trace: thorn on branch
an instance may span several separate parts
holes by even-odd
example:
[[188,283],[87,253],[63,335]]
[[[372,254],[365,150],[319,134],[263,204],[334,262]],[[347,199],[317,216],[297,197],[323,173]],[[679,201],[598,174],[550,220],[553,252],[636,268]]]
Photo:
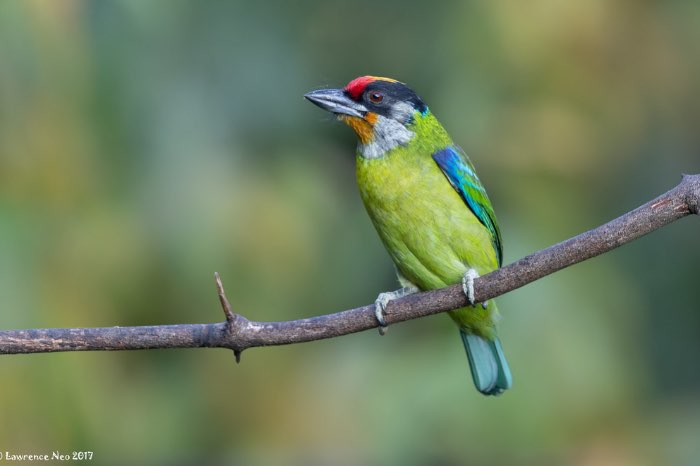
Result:
[[[228,334],[232,335],[235,333],[238,316],[233,312],[230,304],[226,296],[221,278],[218,272],[215,272],[215,280],[217,289],[217,293],[224,313],[226,318],[226,329]],[[236,363],[240,363],[242,351],[242,349],[231,348],[234,353]]]
[[229,302],[225,295],[223,286],[222,281],[218,272],[215,272],[215,278],[218,296],[226,318],[227,324],[233,324],[236,318],[235,314],[233,313]]

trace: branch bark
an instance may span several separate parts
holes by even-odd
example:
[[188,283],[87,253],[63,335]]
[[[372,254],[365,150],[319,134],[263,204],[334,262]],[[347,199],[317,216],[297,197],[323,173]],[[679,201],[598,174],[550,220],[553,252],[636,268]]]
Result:
[[[242,351],[253,347],[292,344],[335,337],[378,327],[373,304],[323,316],[283,322],[254,322],[232,312],[217,273],[216,278],[219,298],[226,317],[223,323],[94,328],[59,328],[0,331],[0,354],[34,353],[68,351],[123,350],[209,347],[227,348],[233,350],[238,361]],[[569,266],[604,253],[691,214],[698,215],[700,208],[700,175],[684,175],[679,185],[653,200],[599,227],[530,255],[475,280],[475,301],[480,302],[494,298]],[[466,306],[467,301],[459,284],[394,300],[387,306],[385,320],[390,324],[418,318]]]

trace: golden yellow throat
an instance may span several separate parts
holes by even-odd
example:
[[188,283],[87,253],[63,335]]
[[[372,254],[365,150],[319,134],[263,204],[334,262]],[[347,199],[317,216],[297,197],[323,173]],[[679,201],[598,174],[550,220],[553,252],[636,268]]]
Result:
[[368,144],[373,140],[374,125],[379,117],[376,113],[368,112],[364,118],[346,115],[340,115],[339,119],[345,123],[353,129],[357,135],[362,145],[363,144]]

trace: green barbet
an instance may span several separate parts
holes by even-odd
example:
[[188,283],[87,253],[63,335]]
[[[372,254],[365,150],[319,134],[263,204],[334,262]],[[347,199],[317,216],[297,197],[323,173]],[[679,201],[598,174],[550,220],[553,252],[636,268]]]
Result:
[[388,301],[417,291],[436,289],[460,282],[472,306],[449,311],[449,315],[457,323],[467,354],[475,386],[484,395],[497,395],[511,387],[512,379],[496,330],[498,312],[494,303],[475,306],[473,286],[474,278],[498,268],[502,262],[501,236],[492,206],[470,160],[454,142],[418,95],[404,84],[393,79],[370,76],[356,78],[342,89],[321,89],[304,95],[309,101],[334,114],[354,130],[359,140],[357,151],[357,179],[363,201],[371,219],[396,266],[398,278],[403,288],[393,292],[379,294],[375,304],[376,312],[382,334],[386,325],[383,314]]

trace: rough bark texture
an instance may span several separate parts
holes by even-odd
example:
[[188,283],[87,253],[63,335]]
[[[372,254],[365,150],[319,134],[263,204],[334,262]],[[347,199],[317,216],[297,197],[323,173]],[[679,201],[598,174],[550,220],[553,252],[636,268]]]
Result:
[[[33,329],[0,331],[0,354],[10,354],[67,351],[122,350],[209,347],[231,348],[239,359],[242,350],[252,347],[291,344],[335,337],[377,327],[373,304],[332,314],[307,319],[279,322],[254,322],[232,312],[217,274],[217,290],[227,321],[220,323],[150,326],[134,327]],[[690,214],[698,215],[700,207],[700,175],[684,175],[680,185],[638,208],[604,225],[530,255],[475,280],[475,301],[480,302],[491,299],[569,266],[604,253],[653,231]],[[391,301],[386,310],[386,321],[390,324],[426,316],[468,305],[460,284]]]

